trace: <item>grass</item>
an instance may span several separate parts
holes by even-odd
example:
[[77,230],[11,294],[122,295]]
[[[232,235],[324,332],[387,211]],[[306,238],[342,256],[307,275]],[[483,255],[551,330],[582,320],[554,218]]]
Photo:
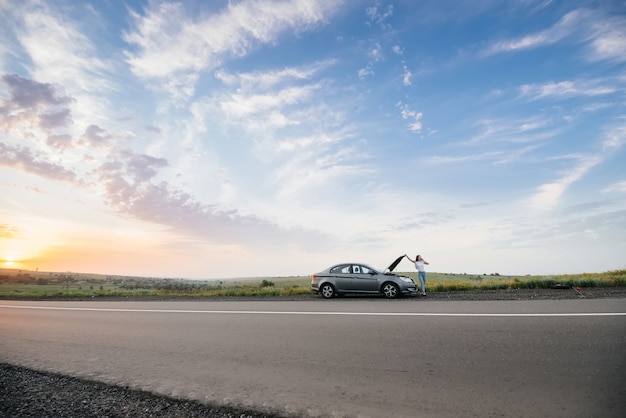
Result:
[[[63,298],[72,299],[118,297],[223,297],[278,296],[311,294],[309,276],[228,280],[194,280],[111,276],[92,274],[37,272],[27,272],[0,268],[0,299],[54,299]],[[550,288],[557,285],[583,287],[603,287],[626,286],[626,270],[616,270],[600,273],[588,273],[573,275],[535,276],[516,276],[451,274],[441,273],[427,273],[427,286],[430,292],[477,290]],[[401,273],[417,281],[417,272]]]

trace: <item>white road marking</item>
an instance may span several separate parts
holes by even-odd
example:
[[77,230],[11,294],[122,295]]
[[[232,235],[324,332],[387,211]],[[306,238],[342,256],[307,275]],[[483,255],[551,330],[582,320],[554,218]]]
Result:
[[106,312],[143,313],[183,313],[206,314],[236,314],[259,315],[308,315],[331,316],[385,316],[426,317],[581,317],[626,316],[626,312],[587,312],[581,313],[577,312],[571,313],[437,313],[415,312],[342,312],[332,311],[328,312],[320,311],[275,311],[231,310],[193,310],[161,309],[133,309],[99,308],[61,307],[49,307],[18,305],[0,305],[0,308],[17,309],[46,310],[79,311]]

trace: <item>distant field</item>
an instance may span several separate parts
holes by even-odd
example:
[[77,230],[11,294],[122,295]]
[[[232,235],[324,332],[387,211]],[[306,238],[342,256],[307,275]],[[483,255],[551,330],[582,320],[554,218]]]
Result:
[[[205,297],[216,296],[273,296],[307,294],[311,293],[309,276],[229,279],[217,280],[194,280],[140,277],[79,273],[69,273],[47,272],[0,269],[0,298],[9,299],[32,298],[78,298],[101,297],[160,297],[193,296]],[[589,273],[573,275],[537,276],[512,276],[469,274],[457,274],[429,272],[427,276],[427,286],[430,292],[436,291],[520,288],[546,288],[559,285],[585,287],[626,286],[626,269],[599,273]],[[417,282],[417,272],[399,273],[411,277]]]

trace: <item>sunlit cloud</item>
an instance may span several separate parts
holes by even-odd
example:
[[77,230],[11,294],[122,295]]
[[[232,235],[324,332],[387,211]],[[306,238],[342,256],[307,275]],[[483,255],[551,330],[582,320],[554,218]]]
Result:
[[21,229],[10,225],[2,224],[0,224],[0,238],[16,238],[19,234]]

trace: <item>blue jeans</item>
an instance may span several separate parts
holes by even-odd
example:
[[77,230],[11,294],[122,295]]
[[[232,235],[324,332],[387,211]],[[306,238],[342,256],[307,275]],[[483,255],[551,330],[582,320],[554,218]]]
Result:
[[425,294],[426,271],[419,271],[418,274],[418,276],[420,283],[421,292]]

